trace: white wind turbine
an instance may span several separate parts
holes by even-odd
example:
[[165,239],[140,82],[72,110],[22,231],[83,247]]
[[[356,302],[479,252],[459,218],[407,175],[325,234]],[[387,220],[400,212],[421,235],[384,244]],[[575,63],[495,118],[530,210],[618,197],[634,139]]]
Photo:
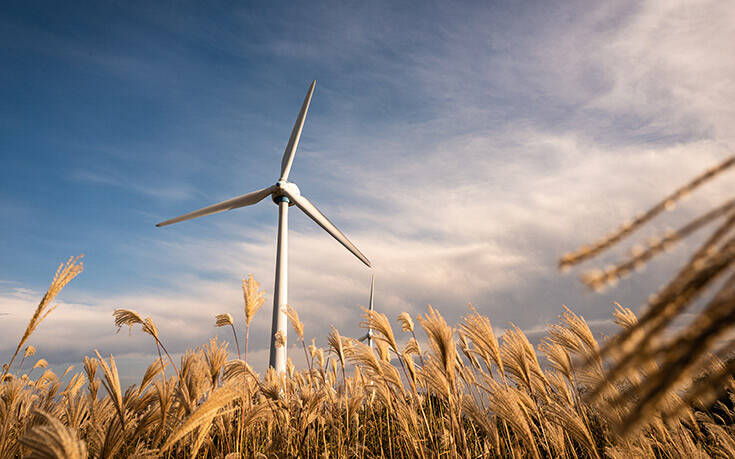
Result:
[[276,335],[279,331],[285,339],[287,332],[287,260],[288,256],[287,243],[288,208],[294,204],[370,268],[370,262],[348,239],[344,234],[321,213],[307,198],[302,195],[295,183],[287,181],[316,82],[312,81],[293,129],[281,162],[281,175],[277,182],[272,186],[245,194],[157,224],[158,227],[241,207],[253,205],[270,196],[279,209],[274,299],[270,353],[270,366],[280,373],[285,372],[286,366],[286,346],[276,348]]
[[[360,342],[364,342],[366,339],[370,348],[373,348],[373,329],[368,327],[367,333],[365,335],[358,339]],[[369,303],[369,310],[372,311],[374,310],[374,275],[372,275],[371,278],[370,294]]]

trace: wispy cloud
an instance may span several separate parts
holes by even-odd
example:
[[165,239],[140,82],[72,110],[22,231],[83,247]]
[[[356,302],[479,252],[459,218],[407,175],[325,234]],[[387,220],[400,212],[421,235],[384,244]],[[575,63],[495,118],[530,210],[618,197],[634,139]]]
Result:
[[79,169],[71,172],[69,178],[74,181],[82,183],[104,186],[114,187],[130,193],[137,193],[143,195],[160,199],[173,200],[180,200],[202,195],[193,190],[190,186],[182,185],[168,186],[163,186],[159,184],[144,184],[128,177],[126,178],[114,173],[108,171],[104,172]]

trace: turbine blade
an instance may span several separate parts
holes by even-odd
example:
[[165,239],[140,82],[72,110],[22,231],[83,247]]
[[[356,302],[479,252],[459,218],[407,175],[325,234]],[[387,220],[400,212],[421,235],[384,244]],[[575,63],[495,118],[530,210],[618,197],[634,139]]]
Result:
[[314,80],[311,84],[303,103],[297,119],[294,126],[289,140],[282,159],[280,180],[287,181],[295,154],[300,138],[301,133],[314,89],[316,81]]
[[349,240],[341,231],[318,210],[307,198],[302,195],[293,195],[287,192],[286,196],[314,221],[331,235],[365,264],[369,267],[371,266],[370,262]]
[[363,342],[369,338],[369,334],[366,334],[361,337],[357,339],[359,340],[357,341]]
[[215,204],[209,206],[156,224],[157,227],[160,227],[220,212],[246,206],[256,204],[271,194],[275,190],[275,186],[266,188],[243,195]]

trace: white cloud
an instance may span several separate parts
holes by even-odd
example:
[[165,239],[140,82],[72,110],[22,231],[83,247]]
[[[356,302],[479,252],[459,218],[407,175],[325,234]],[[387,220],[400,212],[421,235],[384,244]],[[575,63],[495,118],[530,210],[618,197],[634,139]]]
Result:
[[730,42],[735,30],[735,8],[726,2],[703,0],[697,2],[679,1],[658,1],[645,3],[623,31],[601,46],[601,54],[605,69],[612,77],[614,84],[610,91],[598,96],[590,105],[607,111],[627,114],[634,113],[649,120],[655,127],[664,132],[673,128],[686,129],[686,125],[698,125],[705,129],[711,129],[712,139],[732,146],[732,124],[735,119],[735,109],[724,101],[733,100],[735,89],[729,82],[735,72],[735,59],[732,54]]

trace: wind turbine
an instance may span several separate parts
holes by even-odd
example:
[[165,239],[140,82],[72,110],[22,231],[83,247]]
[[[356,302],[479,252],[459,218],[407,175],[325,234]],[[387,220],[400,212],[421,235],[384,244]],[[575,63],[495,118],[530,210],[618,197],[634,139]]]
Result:
[[291,134],[282,159],[280,177],[274,185],[227,200],[157,224],[159,227],[224,211],[256,204],[269,196],[278,207],[278,225],[275,282],[271,339],[269,364],[280,374],[286,371],[286,345],[280,348],[276,347],[276,335],[279,331],[285,339],[287,335],[287,281],[288,247],[287,229],[288,225],[288,207],[295,205],[370,268],[370,262],[339,229],[322,214],[300,191],[296,184],[288,181],[289,174],[316,82],[312,81]]
[[[359,338],[359,341],[362,342],[366,340],[371,349],[373,346],[373,332],[372,328],[368,328],[367,333],[363,337]],[[369,302],[369,310],[372,311],[374,310],[374,275],[371,275],[370,297]]]

